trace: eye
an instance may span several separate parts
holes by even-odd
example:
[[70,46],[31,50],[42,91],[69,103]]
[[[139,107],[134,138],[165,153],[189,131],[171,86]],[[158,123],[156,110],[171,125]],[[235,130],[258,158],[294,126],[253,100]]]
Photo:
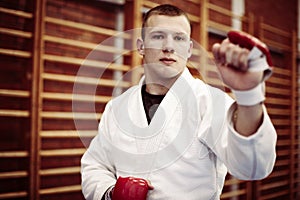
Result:
[[154,39],[158,40],[163,39],[164,39],[164,36],[161,34],[154,34],[154,36],[153,34],[151,38]]
[[184,36],[180,36],[178,35],[174,37],[174,40],[179,41],[185,41],[185,37]]

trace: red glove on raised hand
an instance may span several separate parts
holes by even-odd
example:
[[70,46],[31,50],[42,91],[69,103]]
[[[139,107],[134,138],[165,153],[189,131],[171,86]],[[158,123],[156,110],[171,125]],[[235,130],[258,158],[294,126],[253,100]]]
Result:
[[229,31],[228,34],[229,41],[240,46],[249,50],[253,50],[252,49],[255,45],[259,50],[263,51],[262,52],[266,57],[266,58],[269,65],[270,66],[274,65],[272,63],[271,56],[269,50],[266,45],[256,38],[246,33],[239,31]]
[[[246,33],[239,31],[229,31],[228,34],[228,38],[231,43],[238,45],[243,48],[247,48],[250,52],[248,59],[249,67],[250,70],[253,70],[254,67],[258,72],[259,70],[264,71],[264,80],[270,76],[272,71],[271,65],[272,67],[272,62],[271,55],[267,46],[259,40],[256,38]],[[266,57],[264,61],[264,56]],[[256,47],[257,49],[253,48]]]
[[152,185],[149,184],[146,180],[141,178],[128,177],[122,178],[124,177],[119,177],[117,181],[113,190],[112,199],[113,200],[146,200],[148,191],[154,189]]
[[263,80],[264,81],[271,76],[272,72],[272,67],[271,69],[272,63],[271,56],[269,50],[266,45],[256,38],[246,33],[239,31],[229,31],[228,36],[229,42],[239,46],[242,48],[246,48],[250,51],[248,57],[247,56],[248,71],[257,72],[263,72],[263,77],[260,84],[251,89],[247,90],[232,90],[236,98],[236,100],[239,105],[250,106],[255,105],[265,100],[265,92]]

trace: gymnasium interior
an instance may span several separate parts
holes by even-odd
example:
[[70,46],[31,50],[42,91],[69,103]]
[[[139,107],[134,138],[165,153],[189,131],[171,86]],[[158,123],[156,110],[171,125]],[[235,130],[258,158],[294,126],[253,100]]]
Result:
[[107,102],[138,82],[143,73],[141,57],[134,46],[138,31],[142,24],[143,13],[160,4],[167,3],[175,5],[187,12],[192,25],[192,38],[199,48],[195,48],[193,55],[187,66],[194,76],[202,79],[209,84],[224,90],[231,96],[231,92],[222,82],[214,65],[212,53],[212,45],[225,39],[228,31],[233,29],[245,31],[258,38],[269,47],[273,62],[273,75],[266,82],[266,107],[277,132],[278,139],[276,148],[277,158],[273,171],[266,179],[254,181],[241,181],[227,174],[221,200],[293,200],[300,199],[300,59],[300,0],[292,0],[152,0],[0,0],[0,176],[0,199],[29,200],[84,200],[81,189],[80,160],[93,137],[97,134],[98,125]]

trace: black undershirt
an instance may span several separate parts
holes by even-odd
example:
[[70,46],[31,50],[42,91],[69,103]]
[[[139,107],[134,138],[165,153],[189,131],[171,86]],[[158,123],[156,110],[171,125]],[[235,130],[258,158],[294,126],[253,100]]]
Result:
[[142,88],[142,98],[143,104],[147,119],[149,125],[159,105],[165,96],[166,95],[155,95],[151,94],[146,91],[146,85],[143,85]]

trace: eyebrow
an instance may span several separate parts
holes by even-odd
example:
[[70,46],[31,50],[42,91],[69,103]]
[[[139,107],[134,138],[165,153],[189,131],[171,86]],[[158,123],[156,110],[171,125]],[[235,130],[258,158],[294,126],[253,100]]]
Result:
[[[165,34],[167,32],[172,32],[172,34],[178,35],[182,35],[186,36],[187,34],[183,32],[178,32],[168,31],[154,30],[149,32],[151,33],[150,34],[156,33],[160,33]],[[167,30],[169,30],[168,28]]]
[[166,33],[164,31],[154,30],[155,31],[150,31],[150,34],[157,33]]

